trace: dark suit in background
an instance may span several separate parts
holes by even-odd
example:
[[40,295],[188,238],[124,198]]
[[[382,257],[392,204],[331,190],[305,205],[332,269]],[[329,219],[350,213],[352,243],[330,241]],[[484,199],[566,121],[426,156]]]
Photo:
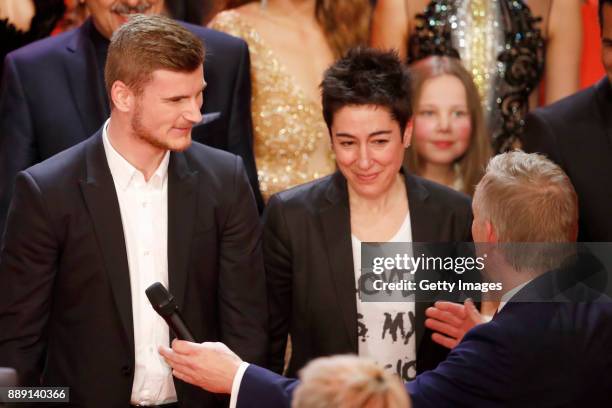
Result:
[[[98,130],[110,113],[103,78],[103,70],[108,42],[97,32],[90,18],[78,29],[31,44],[8,55],[5,61],[4,75],[0,89],[0,236],[3,230],[17,172],[48,158],[80,142]],[[259,192],[252,148],[252,137],[250,107],[250,58],[245,41],[208,29],[186,24],[187,28],[204,42],[206,50],[204,69],[207,86],[204,95],[203,111],[208,122],[194,127],[192,134],[194,140],[241,156],[260,208],[264,205]]]
[[590,242],[595,241],[612,242],[612,92],[607,76],[593,86],[559,101],[549,106],[537,109],[528,115],[523,143],[523,147],[526,152],[541,152],[560,166],[568,175],[577,192],[579,204],[579,232],[578,241]]
[[[124,407],[129,404],[134,374],[134,340],[129,271],[119,204],[99,132],[89,139],[19,174],[8,220],[0,267],[0,365],[17,368],[25,385],[69,386],[71,405],[89,407]],[[194,142],[184,153],[171,153],[168,170],[168,272],[169,290],[176,298],[186,323],[198,341],[223,341],[243,358],[266,365],[268,345],[265,282],[260,242],[261,228],[251,190],[240,158]],[[175,380],[178,398],[184,407],[208,407],[216,405],[214,395]]]
[[[348,193],[346,180],[340,171],[324,178],[277,194],[270,199],[264,215],[264,254],[270,308],[271,368],[278,373],[282,371],[287,332],[291,333],[292,353],[287,375],[295,376],[298,370],[314,358],[328,355],[358,352],[358,323],[355,276],[353,261]],[[469,197],[447,188],[404,172],[410,216],[413,242],[470,242],[472,216]],[[424,328],[425,310],[430,304],[417,302],[415,308],[417,372],[433,368],[446,357],[448,350],[431,341],[431,331]]]
[[163,4],[171,17],[178,20],[197,25],[202,25],[206,23],[204,17],[206,17],[213,7],[213,1],[209,0],[173,0],[171,1],[167,1]]

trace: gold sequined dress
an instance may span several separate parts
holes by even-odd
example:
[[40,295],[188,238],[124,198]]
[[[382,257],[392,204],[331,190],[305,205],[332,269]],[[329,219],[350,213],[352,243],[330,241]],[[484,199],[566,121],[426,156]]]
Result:
[[218,14],[210,24],[211,28],[244,39],[249,47],[251,63],[252,97],[252,115],[254,130],[254,152],[261,192],[266,201],[272,194],[335,172],[335,162],[331,150],[327,128],[323,119],[320,103],[307,98],[272,50],[268,47],[254,28],[236,11],[228,10]]

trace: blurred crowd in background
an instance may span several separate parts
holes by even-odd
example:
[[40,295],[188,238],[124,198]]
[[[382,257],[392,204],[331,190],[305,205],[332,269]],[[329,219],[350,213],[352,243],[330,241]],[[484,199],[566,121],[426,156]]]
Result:
[[[380,48],[395,48],[403,59],[414,68],[414,139],[406,157],[406,165],[417,174],[470,194],[491,154],[521,146],[526,113],[535,107],[549,104],[595,83],[604,73],[600,60],[600,40],[596,0],[544,0],[532,1],[478,0],[464,1],[442,0],[268,0],[256,1],[234,0],[165,0],[164,11],[173,18],[215,29],[243,39],[249,45],[252,91],[253,149],[260,191],[265,201],[274,193],[334,172],[335,165],[321,111],[319,84],[325,69],[350,48],[360,45],[370,45]],[[125,3],[144,10],[160,0],[127,1],[41,0],[0,0],[1,56],[28,43],[78,27],[88,18],[90,3]]]
[[[51,35],[57,34],[78,26],[88,17],[88,11],[84,1],[80,0],[1,0],[0,5],[0,35],[2,39],[2,55],[29,42]],[[577,0],[580,5],[582,36],[580,55],[580,84],[581,88],[591,85],[603,75],[603,69],[599,62],[599,28],[597,20],[597,0]],[[246,0],[166,0],[167,13],[181,20],[195,24],[207,25],[219,12],[241,6],[254,1]],[[353,0],[338,0],[337,3],[344,3],[348,9],[356,6],[352,3],[360,3]],[[364,11],[367,17],[377,0],[370,0],[370,6]],[[419,2],[407,1],[416,5]],[[358,12],[364,12],[363,8],[358,10]]]
[[[413,380],[419,371],[435,367],[448,350],[417,351],[414,329],[400,346],[384,346],[386,317],[405,313],[390,304],[389,309],[369,309],[354,297],[361,266],[358,264],[361,242],[480,242],[473,229],[470,200],[488,164],[515,155],[517,162],[508,162],[508,175],[528,162],[546,160],[521,153],[500,154],[522,147],[526,152],[541,152],[560,167],[553,167],[554,177],[568,184],[571,179],[579,205],[575,208],[574,190],[567,205],[573,223],[561,238],[537,235],[563,218],[555,215],[558,201],[537,177],[513,175],[532,184],[527,190],[542,198],[540,201],[518,193],[514,208],[503,194],[490,194],[507,210],[505,223],[520,225],[519,234],[499,242],[612,242],[611,123],[608,119],[612,110],[612,0],[0,0],[0,55],[5,60],[0,84],[0,234],[3,232],[17,173],[40,162],[55,163],[69,156],[45,161],[96,133],[114,111],[109,103],[109,40],[132,14],[164,14],[185,24],[161,17],[174,26],[170,37],[186,28],[205,43],[204,90],[197,88],[198,103],[185,133],[191,139],[240,156],[261,215],[264,212],[263,255],[269,292],[270,327],[276,327],[275,370],[292,375],[313,357],[359,351],[359,355],[398,361],[396,372],[405,381]],[[373,383],[391,398],[398,395],[398,407],[407,405],[398,385],[367,365],[355,367],[367,374],[364,387]],[[210,211],[217,216],[242,205],[254,216],[226,217],[238,221],[259,221],[247,187],[237,193],[236,207],[215,201],[214,192]],[[7,247],[16,253],[23,247],[33,253],[28,232],[22,232],[19,204],[13,204],[13,228],[4,233],[18,243]],[[248,252],[259,244],[258,225],[226,246]],[[326,291],[327,285],[300,285],[302,275],[325,282],[336,272],[342,279],[341,296]],[[299,308],[291,309],[292,300],[318,296],[318,316],[301,316]],[[335,364],[311,367],[309,375],[326,385],[327,369]],[[346,339],[337,333],[342,309],[351,311]],[[426,309],[409,311],[417,316],[417,330],[423,333]],[[497,314],[498,303],[482,302],[482,315]],[[338,360],[335,365],[352,376],[355,362]],[[365,333],[373,326],[383,333],[382,339],[365,340]],[[167,106],[148,116],[157,132],[159,111],[172,112]],[[259,300],[257,288],[243,287],[245,293]],[[350,131],[334,132],[333,125],[341,122]],[[338,263],[328,263],[322,255],[328,251]],[[220,231],[207,224],[196,232]],[[280,192],[319,179],[318,181],[285,193]],[[264,334],[259,339],[263,350],[268,346]],[[132,51],[123,59],[138,62]],[[313,397],[307,387],[299,398]],[[219,178],[219,198],[226,186]],[[367,125],[383,123],[373,132]],[[286,348],[287,333],[294,342]],[[74,234],[78,243],[86,233]],[[241,341],[256,336],[239,335]],[[506,184],[498,192],[511,191]],[[121,371],[130,377],[129,366]]]

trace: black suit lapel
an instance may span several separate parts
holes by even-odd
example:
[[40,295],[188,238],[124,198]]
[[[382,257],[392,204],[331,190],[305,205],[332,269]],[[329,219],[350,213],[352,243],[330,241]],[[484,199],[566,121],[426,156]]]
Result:
[[197,172],[190,172],[184,153],[171,153],[168,172],[168,268],[169,290],[175,297],[178,305],[182,310],[187,279],[191,245],[198,206],[196,190]]
[[612,117],[611,119],[612,111],[612,88],[607,77],[603,77],[595,86],[595,91],[597,103],[599,110],[599,116],[603,122],[605,131],[607,138],[607,147],[612,146]]
[[89,140],[86,151],[86,167],[87,175],[86,180],[80,180],[81,189],[93,223],[96,236],[109,278],[116,305],[124,331],[125,336],[130,352],[134,351],[134,342],[132,308],[129,269],[120,210],[117,195],[104,150],[102,138],[102,131],[100,130]]
[[[435,236],[435,230],[432,226],[436,219],[435,214],[432,210],[431,206],[426,206],[426,201],[429,194],[426,188],[421,184],[417,178],[412,175],[406,170],[404,170],[405,181],[409,207],[412,239],[413,243],[413,250],[421,254],[418,243],[437,242],[440,238]],[[425,309],[431,305],[427,302],[417,300],[415,303],[415,322],[416,344],[417,355],[422,341],[425,330]],[[419,272],[416,272],[415,279],[419,279]]]
[[104,98],[105,89],[104,84],[100,82],[100,78],[94,46],[90,37],[90,30],[94,29],[90,18],[83,25],[76,30],[71,41],[68,46],[65,54],[64,67],[70,80],[68,80],[83,127],[85,135],[91,135],[97,130],[108,116],[108,107]]
[[434,212],[431,207],[426,205],[426,200],[429,194],[426,188],[419,181],[416,177],[412,175],[407,171],[404,171],[406,190],[407,191],[412,237],[412,242],[437,242],[440,238],[435,236],[435,228],[432,228],[432,224],[436,221]]
[[602,168],[600,174],[612,174],[612,161],[608,158],[612,157],[612,87],[607,77],[605,77],[596,84],[596,92],[597,104],[599,108],[599,116],[603,122],[605,135],[602,139],[601,153],[604,160],[599,164],[607,166],[608,171]]
[[356,354],[358,350],[357,341],[357,319],[356,290],[351,237],[350,214],[346,182],[341,173],[337,172],[332,176],[326,195],[328,203],[320,212],[320,219],[326,243],[327,252],[332,278],[335,286],[338,302],[342,315],[344,324],[353,350]]

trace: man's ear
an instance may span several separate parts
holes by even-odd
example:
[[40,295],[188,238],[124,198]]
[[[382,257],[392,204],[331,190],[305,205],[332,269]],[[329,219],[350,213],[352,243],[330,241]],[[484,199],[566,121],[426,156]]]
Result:
[[498,239],[495,227],[494,226],[489,220],[486,220],[485,223],[486,232],[487,238],[487,242],[490,243],[498,243]]
[[121,81],[117,80],[112,84],[110,95],[113,107],[118,110],[122,112],[128,112],[132,110],[135,102],[135,94],[131,88]]
[[413,132],[413,121],[411,118],[406,125],[404,131],[403,137],[403,141],[402,142],[405,148],[409,147],[410,146]]

